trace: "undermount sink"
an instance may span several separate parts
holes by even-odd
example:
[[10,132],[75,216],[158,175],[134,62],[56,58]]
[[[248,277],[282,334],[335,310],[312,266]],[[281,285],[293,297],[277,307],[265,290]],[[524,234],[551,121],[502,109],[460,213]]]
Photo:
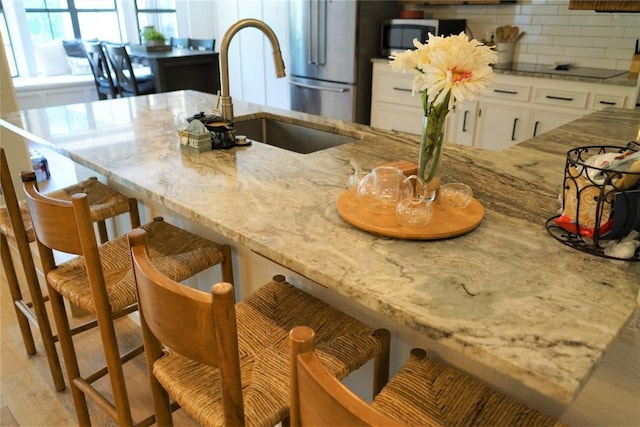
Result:
[[348,143],[356,140],[357,138],[341,135],[330,129],[322,130],[309,127],[302,124],[296,124],[283,121],[274,116],[255,118],[243,121],[240,117],[234,124],[237,135],[245,135],[248,139],[302,154],[306,154]]

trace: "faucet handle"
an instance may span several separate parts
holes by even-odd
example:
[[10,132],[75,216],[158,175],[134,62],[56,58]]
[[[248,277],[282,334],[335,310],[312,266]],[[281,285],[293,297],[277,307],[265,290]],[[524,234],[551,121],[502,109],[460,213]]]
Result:
[[214,107],[212,111],[218,115],[220,115],[221,97],[221,92],[222,91],[218,90],[216,96],[215,106]]

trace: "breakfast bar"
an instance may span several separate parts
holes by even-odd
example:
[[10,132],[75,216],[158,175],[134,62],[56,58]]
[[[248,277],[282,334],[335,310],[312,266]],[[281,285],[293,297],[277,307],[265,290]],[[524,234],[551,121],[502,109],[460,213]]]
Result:
[[[558,416],[579,394],[609,349],[636,317],[640,284],[640,262],[611,260],[580,252],[556,241],[545,230],[545,221],[557,213],[567,150],[585,145],[622,145],[639,136],[640,111],[608,108],[499,152],[451,144],[444,146],[443,181],[468,183],[485,212],[479,227],[459,237],[439,240],[406,240],[380,236],[356,228],[341,218],[335,204],[353,172],[350,159],[369,169],[381,163],[403,160],[416,162],[419,136],[235,101],[236,122],[261,117],[305,125],[351,137],[355,141],[305,155],[254,141],[251,145],[200,153],[181,146],[174,122],[177,117],[212,111],[215,96],[190,90],[24,111],[0,118],[0,124],[32,141],[44,145],[105,178],[111,184],[137,197],[149,215],[168,212],[234,245],[236,280],[240,298],[269,279],[251,284],[248,263],[265,259],[279,270],[287,269],[302,287],[320,287],[349,310],[398,334],[398,342],[429,346],[435,356],[465,368],[462,358],[475,366],[474,373],[488,381],[502,377],[521,388],[509,392],[523,398],[525,389],[556,406],[551,415]],[[391,363],[397,366],[409,353],[397,346]]]

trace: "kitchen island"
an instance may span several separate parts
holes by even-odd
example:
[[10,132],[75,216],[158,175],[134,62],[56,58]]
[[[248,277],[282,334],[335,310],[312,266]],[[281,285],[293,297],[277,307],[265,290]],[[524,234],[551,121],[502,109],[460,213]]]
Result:
[[[291,271],[303,288],[317,283],[365,320],[382,321],[404,341],[429,346],[433,355],[466,369],[468,361],[474,374],[519,397],[541,396],[534,404],[557,416],[575,399],[609,348],[629,324],[635,321],[640,278],[640,262],[613,261],[580,252],[556,242],[546,231],[544,222],[556,213],[566,153],[571,147],[587,145],[622,145],[636,137],[640,128],[640,111],[617,109],[603,110],[500,152],[452,145],[445,146],[444,182],[459,181],[469,184],[486,211],[480,227],[461,237],[434,241],[410,241],[377,236],[354,228],[339,216],[335,204],[351,173],[350,158],[368,169],[380,163],[398,160],[416,161],[419,137],[287,111],[236,102],[234,107],[237,121],[266,114],[277,114],[284,120],[300,120],[353,137],[357,141],[309,154],[300,154],[255,142],[251,146],[197,153],[180,147],[174,116],[212,110],[214,96],[191,91],[176,92],[19,112],[2,117],[0,124],[36,142],[44,144],[106,178],[111,184],[138,197],[150,215],[163,208],[234,244],[237,257],[236,283],[241,297],[267,280],[249,284],[244,253],[251,252]],[[408,353],[393,354],[396,366]]]

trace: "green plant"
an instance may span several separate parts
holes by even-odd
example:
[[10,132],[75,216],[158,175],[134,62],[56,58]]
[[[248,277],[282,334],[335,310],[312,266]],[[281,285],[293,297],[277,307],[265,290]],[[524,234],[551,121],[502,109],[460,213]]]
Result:
[[144,32],[144,38],[146,42],[151,41],[164,42],[166,39],[164,35],[159,31],[155,29],[151,29],[149,30]]

